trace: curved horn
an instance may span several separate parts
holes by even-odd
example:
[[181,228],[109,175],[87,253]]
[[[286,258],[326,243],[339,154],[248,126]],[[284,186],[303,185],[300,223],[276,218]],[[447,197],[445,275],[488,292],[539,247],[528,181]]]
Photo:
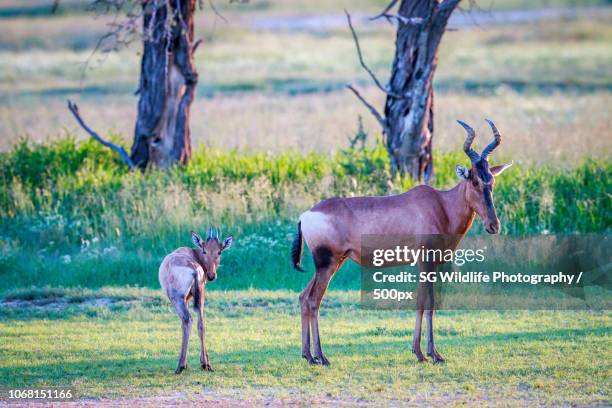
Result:
[[481,155],[482,159],[486,159],[501,142],[501,136],[499,132],[494,123],[490,120],[489,119],[485,119],[490,126],[493,132],[494,138],[494,139],[483,151]]
[[212,227],[209,227],[207,235],[207,240],[212,239]]
[[216,227],[215,225],[213,238],[218,241],[219,239],[219,233],[217,225]]
[[471,127],[461,120],[456,120],[466,131],[468,135],[464,143],[463,148],[464,151],[471,161],[474,164],[480,161],[481,157],[475,150],[471,148],[471,145],[476,136],[475,131]]

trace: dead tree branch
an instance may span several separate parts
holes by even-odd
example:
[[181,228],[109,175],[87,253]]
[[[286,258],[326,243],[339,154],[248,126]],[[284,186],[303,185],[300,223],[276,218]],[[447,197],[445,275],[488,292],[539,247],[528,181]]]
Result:
[[193,44],[192,49],[192,53],[195,53],[200,44],[203,42],[203,39],[200,38]]
[[404,24],[410,24],[417,25],[421,24],[424,20],[420,17],[414,17],[410,18],[404,17],[398,14],[386,14],[384,17],[390,22],[393,18],[394,19]]
[[399,14],[390,13],[390,10],[394,7],[398,0],[394,0],[388,4],[382,12],[377,15],[368,19],[371,21],[373,21],[384,17],[390,24],[393,19],[397,21],[404,24],[412,24],[416,25],[420,24],[424,21],[423,18],[417,17],[408,18],[403,16]]
[[375,20],[379,18],[383,17],[387,18],[387,14],[388,15],[390,10],[394,7],[398,0],[392,0],[385,8],[381,13],[375,16],[370,18],[370,20]]
[[371,113],[376,119],[384,130],[386,130],[386,121],[382,115],[368,102],[365,99],[355,88],[350,85],[347,85],[347,88],[351,90],[360,101],[368,108]]
[[127,165],[130,171],[134,171],[135,167],[130,157],[124,148],[104,139],[97,133],[87,126],[81,117],[79,113],[78,106],[74,103],[68,99],[68,109],[70,110],[81,127],[95,140],[118,153],[119,155]]
[[347,10],[344,11],[347,17],[348,24],[352,34],[356,47],[360,64],[363,68],[370,76],[379,89],[386,94],[393,97],[400,99],[404,97],[398,95],[391,92],[384,86],[381,83],[371,69],[364,62],[358,38],[352,24],[351,17]]
[[215,14],[219,18],[226,23],[228,23],[228,20],[219,12],[214,4],[213,0],[209,0],[209,5],[212,10]]

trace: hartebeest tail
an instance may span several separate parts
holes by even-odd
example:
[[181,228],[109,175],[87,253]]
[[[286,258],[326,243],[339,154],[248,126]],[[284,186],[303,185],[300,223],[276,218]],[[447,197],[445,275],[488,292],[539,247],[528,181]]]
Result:
[[194,308],[196,311],[199,310],[202,301],[201,297],[202,297],[199,279],[198,278],[198,274],[197,272],[193,274],[194,281],[193,292]]
[[292,264],[295,269],[302,272],[306,271],[301,267],[301,262],[303,250],[303,240],[301,226],[301,222],[298,222],[297,227],[297,232],[294,237],[291,254]]
[[[452,190],[439,191],[427,186],[418,186],[402,194],[392,196],[332,198],[320,202],[301,215],[297,233],[292,245],[292,262],[295,269],[302,270],[300,264],[304,240],[312,253],[316,271],[313,278],[300,295],[302,330],[302,355],[311,364],[330,364],[322,351],[319,330],[319,311],[322,299],[332,277],[348,258],[361,265],[362,237],[367,235],[392,236],[442,235],[454,237],[448,248],[454,249],[469,230],[476,215],[480,217],[487,232],[491,234],[499,234],[501,226],[494,206],[493,193],[495,178],[511,165],[489,166],[488,158],[501,142],[501,136],[493,122],[487,120],[493,132],[494,139],[479,154],[471,147],[477,133],[465,122],[459,122],[468,133],[463,148],[471,163],[471,167],[456,166],[456,174],[461,180]],[[433,331],[434,299],[433,282],[420,282],[416,302],[416,318],[412,349],[419,361],[427,360],[421,349],[421,335],[423,316],[427,324],[427,354],[435,363],[445,361],[435,347]],[[419,263],[420,272],[432,272],[437,264],[423,261]],[[314,355],[311,349],[311,336],[314,350]]]

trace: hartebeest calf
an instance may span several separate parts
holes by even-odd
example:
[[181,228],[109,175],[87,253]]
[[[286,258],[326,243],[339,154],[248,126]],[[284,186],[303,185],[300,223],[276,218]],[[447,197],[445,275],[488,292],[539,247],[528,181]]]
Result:
[[204,306],[206,281],[214,281],[217,276],[217,271],[222,252],[231,246],[233,239],[231,235],[221,242],[219,238],[219,232],[217,228],[209,228],[207,239],[203,240],[197,233],[192,232],[192,241],[197,248],[181,247],[165,257],[160,266],[159,273],[159,280],[162,288],[168,297],[181,320],[182,330],[182,341],[176,374],[180,374],[187,366],[187,352],[192,320],[187,304],[192,297],[198,318],[198,330],[201,350],[200,359],[201,369],[209,371],[213,371],[206,348],[205,335]]
[[[479,155],[470,147],[476,135],[474,130],[465,123],[458,121],[466,130],[468,135],[463,147],[471,162],[471,169],[456,165],[456,175],[462,180],[450,191],[439,191],[425,185],[418,186],[400,195],[377,197],[333,198],[322,201],[300,216],[297,233],[292,246],[292,263],[296,269],[301,270],[302,243],[304,239],[312,253],[316,270],[314,277],[300,295],[302,331],[302,355],[311,364],[330,364],[322,351],[319,330],[319,307],[330,280],[348,258],[361,265],[361,240],[363,235],[458,235],[457,245],[470,228],[476,213],[481,218],[488,233],[495,234],[500,231],[500,222],[496,214],[493,199],[494,177],[501,173],[512,164],[489,167],[488,157],[501,142],[501,136],[493,123],[487,120],[493,131],[494,139]],[[434,309],[433,288],[431,282],[418,285],[416,323],[413,339],[412,350],[420,362],[426,360],[421,350],[421,335],[422,317],[425,312],[427,324],[427,353],[435,363],[445,361],[435,348],[433,334],[433,319]],[[434,264],[419,263],[421,272],[433,271]],[[311,333],[314,344],[314,357],[311,353],[310,341]]]

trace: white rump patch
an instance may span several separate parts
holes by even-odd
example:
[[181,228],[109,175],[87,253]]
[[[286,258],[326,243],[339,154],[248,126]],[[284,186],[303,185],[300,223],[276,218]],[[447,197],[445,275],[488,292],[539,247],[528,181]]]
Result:
[[199,279],[203,279],[203,272],[202,268],[198,266],[196,270],[189,267],[176,266],[169,268],[167,277],[166,275],[166,285],[161,285],[168,291],[171,289],[186,294],[194,283],[194,272],[197,273]]
[[310,248],[312,248],[322,241],[325,241],[331,238],[336,234],[327,214],[319,212],[307,211],[300,216],[301,228],[304,238]]

